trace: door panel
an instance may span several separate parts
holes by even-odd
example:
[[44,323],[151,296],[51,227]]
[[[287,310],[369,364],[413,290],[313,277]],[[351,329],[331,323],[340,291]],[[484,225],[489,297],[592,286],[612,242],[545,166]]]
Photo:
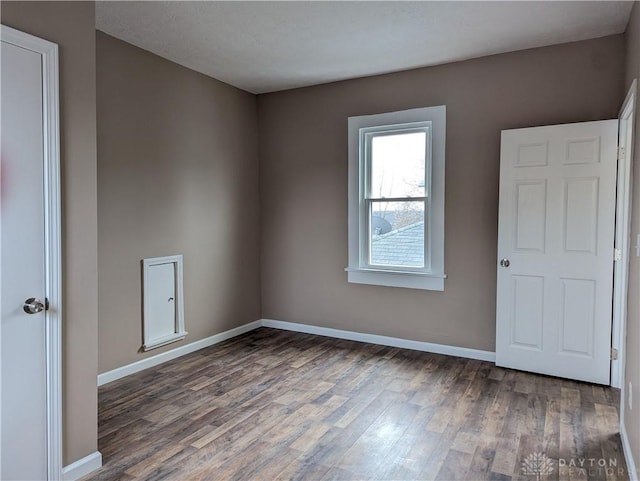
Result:
[[515,233],[515,250],[520,251],[531,251],[544,252],[545,246],[546,204],[546,181],[536,181],[518,182],[515,186],[516,190],[515,223],[514,221]]
[[150,301],[149,304],[149,317],[150,321],[148,324],[150,341],[155,342],[175,335],[177,329],[176,322],[176,316],[175,303],[176,296],[175,287],[176,283],[174,263],[167,263],[150,266],[148,276],[148,285]]
[[502,131],[498,251],[499,259],[509,259],[508,267],[498,267],[496,358],[498,365],[574,379],[609,384],[610,367],[611,313],[616,174],[617,120],[613,120]]
[[515,158],[515,166],[518,167],[546,166],[548,161],[548,143],[544,140],[543,142],[531,143],[523,143],[518,145],[518,152]]
[[564,187],[564,210],[563,229],[564,253],[583,253],[596,255],[597,243],[597,228],[599,185],[598,178],[579,178],[565,180]]
[[560,332],[560,352],[569,355],[582,355],[592,358],[593,352],[593,341],[596,301],[595,296],[596,284],[593,280],[571,279],[562,278],[562,312]]
[[1,410],[0,417],[1,439],[1,468],[0,479],[47,479],[47,449],[45,327],[45,312],[27,314],[23,309],[23,301],[32,297],[45,300],[43,135],[42,59],[40,54],[2,41],[1,54],[1,162],[0,166],[1,306]]
[[512,325],[512,336],[511,343],[520,347],[539,350],[542,348],[543,307],[544,293],[544,278],[536,276],[519,276],[517,275],[513,277],[513,302]]
[[564,163],[565,165],[576,164],[581,164],[598,163],[600,160],[600,137],[591,137],[593,138],[571,140],[567,141],[567,154]]

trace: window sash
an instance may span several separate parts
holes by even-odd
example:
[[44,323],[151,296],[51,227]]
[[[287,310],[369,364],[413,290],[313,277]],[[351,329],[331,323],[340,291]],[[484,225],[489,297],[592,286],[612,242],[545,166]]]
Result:
[[[426,134],[425,145],[425,156],[424,197],[429,197],[431,194],[432,132],[431,121],[424,121],[405,124],[390,125],[362,128],[360,130],[360,176],[362,192],[365,199],[369,199],[384,198],[371,195],[372,177],[372,142],[375,137],[416,133],[422,132]],[[401,200],[413,197],[402,197]]]
[[371,221],[373,204],[377,203],[390,202],[388,198],[376,199],[364,199],[363,202],[365,222],[364,230],[361,234],[361,238],[364,238],[364,244],[361,248],[361,260],[360,267],[368,269],[426,273],[431,272],[431,245],[430,234],[431,230],[429,221],[430,217],[430,205],[429,198],[425,197],[418,197],[414,198],[401,198],[398,200],[391,200],[391,202],[422,202],[424,219],[423,226],[423,266],[413,266],[389,264],[376,264],[371,261],[373,237],[371,231]]
[[[431,273],[431,203],[432,153],[432,121],[425,121],[412,123],[361,128],[359,132],[360,182],[360,220],[359,224],[360,228],[360,268],[385,271],[427,273]],[[399,265],[390,265],[372,264],[371,259],[371,245],[372,241],[371,228],[371,210],[374,202],[424,202],[424,267],[418,267]],[[425,153],[424,196],[390,197],[371,196],[372,172],[372,141],[374,137],[422,132],[426,133],[425,146]]]

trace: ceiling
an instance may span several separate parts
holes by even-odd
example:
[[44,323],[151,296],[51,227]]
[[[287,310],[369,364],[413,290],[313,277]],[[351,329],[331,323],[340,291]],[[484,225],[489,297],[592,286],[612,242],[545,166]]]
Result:
[[619,1],[460,2],[456,1],[283,1],[229,1],[98,1],[96,8],[96,25],[99,30],[180,64],[253,93],[263,93],[444,63],[511,51],[600,37],[625,32],[633,2]]

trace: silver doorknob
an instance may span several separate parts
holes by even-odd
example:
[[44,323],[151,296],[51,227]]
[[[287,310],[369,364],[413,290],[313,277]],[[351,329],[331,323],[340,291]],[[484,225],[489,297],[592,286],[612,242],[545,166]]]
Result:
[[510,260],[505,258],[500,260],[500,266],[501,266],[506,268],[510,266]]
[[23,309],[27,314],[35,314],[41,312],[45,309],[45,304],[37,298],[29,298],[24,302]]

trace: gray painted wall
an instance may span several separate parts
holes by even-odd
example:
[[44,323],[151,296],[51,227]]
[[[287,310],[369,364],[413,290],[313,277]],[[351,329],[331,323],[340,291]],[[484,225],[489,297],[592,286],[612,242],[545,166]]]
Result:
[[[262,299],[262,317],[492,351],[495,347],[496,263],[500,133],[502,129],[615,118],[623,99],[624,57],[623,35],[510,53],[439,66],[258,96],[260,144]],[[349,284],[344,269],[347,265],[347,117],[444,104],[447,108],[445,245],[445,272],[449,275],[444,292],[438,292]]]
[[[97,31],[98,197],[99,271],[99,371],[104,372],[218,333],[260,318],[259,257],[259,202],[256,106],[255,96],[183,67]],[[184,254],[184,288],[186,339],[145,353],[139,352],[142,342],[140,259],[175,254]]]

